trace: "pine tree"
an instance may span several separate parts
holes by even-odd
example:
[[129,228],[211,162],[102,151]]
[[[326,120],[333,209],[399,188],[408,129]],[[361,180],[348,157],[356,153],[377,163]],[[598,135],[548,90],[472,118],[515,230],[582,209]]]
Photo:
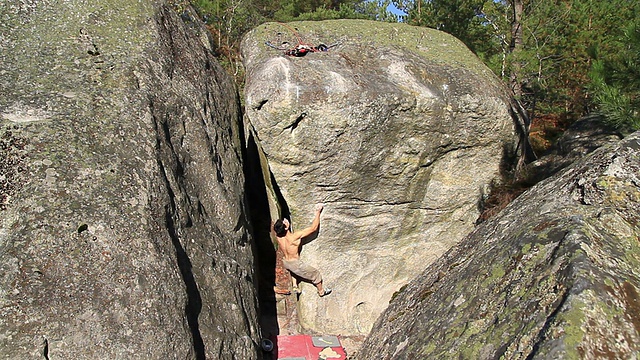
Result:
[[598,112],[604,116],[605,123],[625,133],[640,129],[640,20],[635,19],[624,27],[622,36],[619,42],[619,51],[615,53],[607,53],[600,55],[597,51],[593,54],[595,59],[589,73],[591,81],[588,87]]

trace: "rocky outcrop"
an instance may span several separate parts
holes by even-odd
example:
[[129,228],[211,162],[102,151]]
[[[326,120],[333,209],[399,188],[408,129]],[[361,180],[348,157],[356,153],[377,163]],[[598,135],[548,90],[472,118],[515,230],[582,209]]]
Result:
[[[263,175],[270,206],[262,212],[272,220],[281,215],[291,217],[295,228],[306,227],[312,219],[314,203],[325,203],[321,227],[316,239],[303,247],[302,256],[310,264],[320,267],[327,285],[336,288],[330,297],[319,299],[311,287],[301,295],[298,309],[301,325],[308,331],[348,334],[366,334],[377,317],[386,307],[392,294],[472,230],[479,213],[478,204],[487,185],[499,176],[501,165],[509,163],[516,143],[509,99],[495,76],[458,40],[442,32],[405,25],[365,21],[339,20],[332,21],[261,25],[245,37],[242,48],[247,74],[245,94],[247,115],[249,122],[248,141],[261,151]],[[292,48],[299,43],[335,45],[327,51],[312,52],[303,57],[290,57],[264,43],[279,46],[286,40]]]
[[600,147],[607,144],[619,141],[623,137],[618,131],[605,125],[600,115],[588,115],[572,124],[553,145],[547,154],[543,154],[541,158],[526,165],[524,172],[536,182],[553,175],[557,172]]
[[26,1],[5,3],[0,9],[0,117],[2,153],[0,228],[0,357],[10,359],[115,359],[138,358],[161,359],[257,359],[259,336],[251,241],[243,188],[241,132],[238,97],[230,79],[213,58],[207,33],[187,8],[171,7],[159,1]]
[[462,242],[446,254],[395,296],[386,312],[380,317],[356,358],[363,359],[463,358],[468,359],[557,359],[634,358],[640,350],[640,277],[637,270],[640,265],[640,133],[637,132],[613,145],[605,146],[527,191],[494,218],[482,224]]

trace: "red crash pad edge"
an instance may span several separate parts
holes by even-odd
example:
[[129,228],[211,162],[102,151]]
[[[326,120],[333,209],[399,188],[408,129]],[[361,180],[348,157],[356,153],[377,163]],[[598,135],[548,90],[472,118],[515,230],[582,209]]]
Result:
[[[326,336],[327,341],[324,340],[322,336],[303,335],[280,335],[275,339],[273,352],[277,355],[277,359],[282,360],[290,358],[295,359],[318,360],[322,351],[329,346],[339,357],[331,357],[326,359],[346,360],[346,353],[340,342],[338,337],[332,336]],[[316,339],[316,345],[314,345],[314,336]]]

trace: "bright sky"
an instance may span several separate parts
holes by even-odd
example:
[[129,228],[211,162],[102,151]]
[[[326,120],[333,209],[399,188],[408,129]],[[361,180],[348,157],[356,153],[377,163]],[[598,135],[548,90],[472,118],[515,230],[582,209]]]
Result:
[[407,14],[398,9],[392,4],[391,4],[387,7],[387,11],[388,11],[396,15],[404,16]]

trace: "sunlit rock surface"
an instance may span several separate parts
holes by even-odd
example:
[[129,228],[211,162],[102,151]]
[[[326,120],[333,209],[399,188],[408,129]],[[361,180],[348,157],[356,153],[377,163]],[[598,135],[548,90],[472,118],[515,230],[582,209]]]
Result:
[[[319,299],[311,286],[301,295],[298,310],[302,327],[310,331],[356,335],[368,333],[377,316],[385,309],[392,294],[471,231],[479,214],[478,205],[489,183],[499,177],[500,166],[512,161],[516,140],[508,97],[495,76],[458,40],[442,32],[405,25],[366,21],[339,20],[282,24],[271,23],[260,26],[245,37],[242,48],[246,70],[245,100],[249,140],[257,143],[263,152],[263,171],[271,201],[271,218],[290,213],[294,228],[307,227],[311,220],[315,203],[325,203],[320,232],[316,239],[303,247],[302,258],[322,271],[326,284],[335,290],[329,297]],[[285,40],[293,47],[299,43],[335,45],[329,51],[313,52],[303,57],[290,57],[264,43],[280,46]]]

